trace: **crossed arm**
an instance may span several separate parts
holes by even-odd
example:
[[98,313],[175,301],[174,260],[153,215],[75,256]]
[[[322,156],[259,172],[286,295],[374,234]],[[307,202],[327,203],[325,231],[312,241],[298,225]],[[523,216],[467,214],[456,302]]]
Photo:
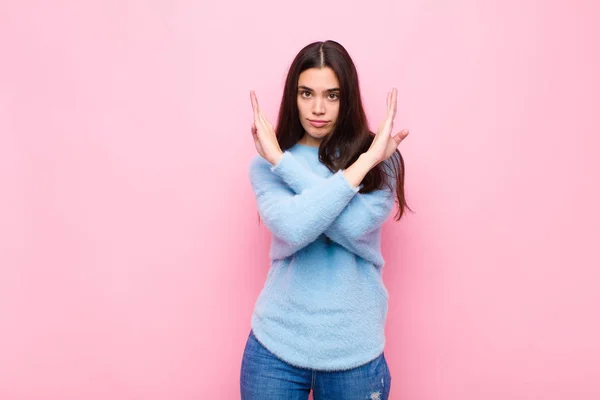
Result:
[[382,262],[374,256],[373,246],[378,243],[379,228],[388,217],[393,209],[395,194],[386,187],[366,194],[357,193],[361,189],[351,185],[341,170],[327,178],[317,175],[303,165],[289,152],[285,152],[277,164],[273,165],[258,157],[253,160],[250,169],[250,177],[255,194],[260,215],[278,243],[276,258],[288,257],[312,242],[322,234],[359,256],[373,263]]

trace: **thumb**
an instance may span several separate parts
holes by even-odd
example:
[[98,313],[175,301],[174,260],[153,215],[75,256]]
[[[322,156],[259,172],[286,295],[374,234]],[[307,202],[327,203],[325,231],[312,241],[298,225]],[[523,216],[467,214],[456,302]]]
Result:
[[399,132],[394,136],[394,140],[398,143],[399,143],[403,140],[408,136],[409,132],[407,129],[405,129]]

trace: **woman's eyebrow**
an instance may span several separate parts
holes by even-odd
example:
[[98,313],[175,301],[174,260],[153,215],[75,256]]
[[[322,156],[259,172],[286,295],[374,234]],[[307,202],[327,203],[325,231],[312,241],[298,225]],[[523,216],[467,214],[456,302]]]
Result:
[[[314,91],[313,89],[306,86],[301,85],[297,87],[300,91],[300,89],[310,91]],[[333,88],[325,90],[325,92],[338,92],[341,90],[338,88]]]

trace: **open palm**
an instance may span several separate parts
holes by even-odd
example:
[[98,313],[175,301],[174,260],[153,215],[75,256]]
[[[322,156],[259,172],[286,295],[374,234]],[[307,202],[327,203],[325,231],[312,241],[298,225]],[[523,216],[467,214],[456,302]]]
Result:
[[253,111],[253,115],[254,119],[251,130],[257,152],[265,159],[273,164],[275,164],[279,156],[281,156],[282,152],[278,143],[275,131],[273,127],[262,112],[258,103],[255,92],[251,90],[250,95]]
[[408,135],[409,131],[404,129],[392,136],[393,124],[397,109],[397,89],[393,88],[391,92],[388,91],[386,103],[387,109],[385,118],[380,125],[377,133],[367,153],[369,153],[379,162],[387,160],[396,150],[403,139]]

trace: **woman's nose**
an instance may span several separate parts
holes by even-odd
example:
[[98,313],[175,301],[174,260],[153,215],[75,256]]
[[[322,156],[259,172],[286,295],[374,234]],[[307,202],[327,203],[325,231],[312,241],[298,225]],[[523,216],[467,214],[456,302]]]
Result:
[[313,111],[312,109],[313,114],[320,115],[325,113],[324,101],[322,99],[318,98],[316,98],[313,104]]

